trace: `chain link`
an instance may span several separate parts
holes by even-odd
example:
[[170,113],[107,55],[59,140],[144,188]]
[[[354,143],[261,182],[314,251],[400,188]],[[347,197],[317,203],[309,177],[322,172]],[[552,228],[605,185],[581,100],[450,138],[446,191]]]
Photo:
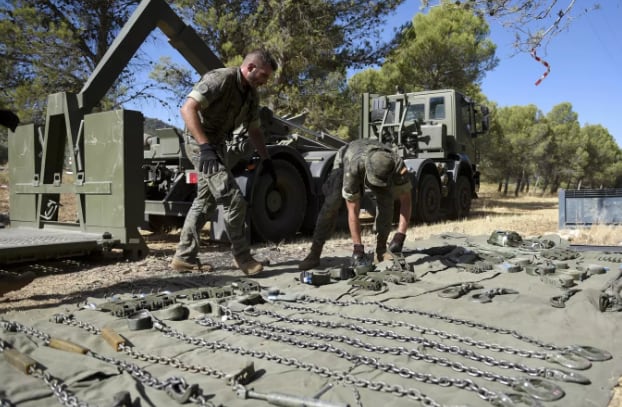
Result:
[[[173,358],[152,354],[145,353],[138,350],[135,347],[122,343],[118,345],[120,350],[128,356],[134,359],[156,364],[174,367],[174,368],[191,373],[197,373],[221,379],[226,379],[228,375],[224,372],[210,367],[191,364],[186,363],[178,358]],[[57,314],[51,319],[56,323],[80,328],[94,335],[101,335],[101,330],[92,324],[77,319],[71,314]]]
[[[519,380],[514,378],[488,372],[440,357],[422,353],[415,349],[407,349],[403,347],[389,347],[368,344],[357,338],[352,338],[348,336],[278,327],[250,320],[229,312],[227,316],[238,321],[253,325],[253,328],[248,328],[238,325],[231,325],[206,317],[196,321],[200,325],[208,327],[214,327],[239,334],[255,336],[291,345],[302,348],[330,353],[354,363],[362,364],[389,373],[396,374],[402,377],[414,379],[421,382],[446,387],[453,386],[475,392],[483,399],[488,401],[497,398],[495,393],[475,383],[469,379],[456,379],[443,376],[439,377],[429,373],[422,373],[391,363],[381,362],[377,358],[354,354],[329,343],[313,343],[297,339],[296,336],[308,336],[324,340],[341,342],[374,353],[398,355],[405,355],[413,359],[451,368],[459,372],[467,373],[472,376],[479,377],[511,386]],[[285,332],[288,336],[283,335],[273,332]]]
[[347,307],[355,305],[362,306],[372,305],[389,312],[396,313],[402,313],[422,316],[454,324],[482,330],[496,334],[509,335],[519,340],[539,347],[551,351],[556,351],[563,352],[565,348],[536,339],[515,330],[496,327],[482,323],[470,320],[456,318],[438,313],[424,311],[391,306],[378,301],[356,301],[358,300],[343,301],[305,295],[303,295],[298,300],[304,303],[311,303],[328,304],[343,307]]
[[[525,380],[483,370],[441,357],[402,347],[377,346],[348,336],[283,327],[278,327],[247,318],[225,309],[227,317],[255,327],[233,326],[207,317],[196,322],[204,326],[216,327],[234,332],[291,344],[298,347],[332,353],[357,365],[366,365],[379,370],[440,387],[454,387],[474,392],[481,398],[493,404],[507,399],[507,394],[494,392],[468,379],[453,378],[418,372],[367,356],[354,354],[330,344],[304,342],[296,337],[304,336],[343,343],[369,351],[384,354],[405,355],[410,358],[450,368],[456,371],[513,387]],[[437,402],[417,389],[404,387],[379,381],[361,379],[349,372],[340,371],[276,354],[246,349],[219,341],[210,342],[200,337],[192,337],[162,324],[155,323],[154,327],[165,335],[194,345],[214,350],[221,350],[298,368],[328,378],[354,389],[357,405],[361,403],[357,387],[392,394],[398,397],[408,397],[424,405],[439,406]],[[533,376],[549,377],[547,373],[549,369],[528,367],[523,364],[498,359],[458,346],[451,346],[419,336],[411,336],[375,329],[367,329],[355,323],[331,322],[300,318],[287,317],[275,312],[246,308],[246,313],[253,316],[264,315],[296,325],[303,323],[332,330],[336,328],[344,328],[363,335],[415,343],[423,347],[473,360],[492,366],[515,370]],[[508,334],[520,340],[550,350],[562,351],[566,349],[521,334],[516,331],[489,326],[485,324],[435,313],[390,306],[378,301],[345,301],[311,297],[304,295],[297,298],[302,303],[330,304],[342,307],[355,305],[362,306],[372,306],[394,313],[414,314],[499,334]],[[387,321],[355,317],[276,302],[284,308],[326,315],[333,315],[361,323],[389,326],[401,326],[422,334],[430,334],[480,348],[522,356],[548,360],[550,353],[531,351],[481,341],[440,330],[394,320]],[[173,377],[165,381],[158,380],[133,364],[94,354],[89,351],[88,355],[113,364],[131,374],[146,385],[175,394],[183,393],[190,387],[181,379]],[[178,360],[144,353],[124,344],[118,347],[131,358],[171,366],[185,371],[198,372],[220,378],[227,376],[221,371],[186,364]],[[93,325],[68,316],[56,315],[57,322],[80,328],[94,334],[99,334],[100,330]],[[24,331],[47,342],[50,338],[45,333],[23,326]],[[189,399],[199,405],[207,402],[200,392],[194,392]]]
[[[447,353],[486,364],[486,365],[515,370],[528,375],[540,377],[550,377],[550,369],[543,367],[533,368],[526,365],[505,360],[498,360],[491,356],[483,354],[456,346],[451,346],[418,336],[410,336],[402,335],[392,331],[376,330],[369,330],[354,324],[349,324],[338,322],[329,322],[310,319],[288,317],[274,312],[262,310],[253,310],[252,313],[267,315],[282,321],[289,322],[295,325],[308,324],[333,330],[338,328],[347,329],[371,337],[378,337],[395,340],[401,342],[411,342],[443,353]],[[298,335],[311,336],[319,339],[337,341],[372,352],[399,354],[403,354],[415,359],[437,364],[448,367],[460,372],[465,372],[473,376],[488,378],[489,373],[472,367],[468,367],[458,362],[454,362],[444,358],[437,357],[421,352],[416,349],[406,349],[402,347],[395,348],[366,344],[358,339],[343,335],[328,334],[289,328],[284,328],[257,322],[229,312],[228,315],[232,318],[270,330],[277,330],[292,335]],[[501,375],[495,375],[494,380],[507,384],[514,380]]]
[[[450,340],[481,349],[505,353],[522,357],[546,360],[550,357],[549,353],[516,348],[499,344],[486,342],[482,340],[477,340],[467,336],[461,336],[457,334],[442,330],[440,330],[398,320],[383,320],[366,317],[358,317],[337,313],[323,311],[308,307],[279,303],[282,308],[325,316],[335,316],[341,319],[350,320],[369,325],[376,325],[388,327],[403,327],[423,335],[432,335],[446,340]],[[358,332],[373,336],[374,330],[366,330],[358,325],[341,323],[346,327],[350,325]],[[386,332],[388,336],[394,334],[390,331],[385,331],[377,330],[379,336],[381,336]],[[317,321],[319,327],[329,324],[322,321]]]
[[[26,373],[44,382],[51,390],[54,395],[63,406],[70,407],[89,407],[88,403],[80,401],[71,391],[67,389],[67,385],[61,380],[51,375],[44,367],[37,363],[28,368]],[[9,343],[1,339],[0,340],[0,353],[11,347]],[[9,400],[1,399],[0,407],[8,407],[13,405]],[[38,338],[44,337],[47,335],[41,333],[37,333]],[[36,330],[29,330],[34,335]],[[17,329],[19,327],[11,326],[12,329]],[[6,321],[0,321],[3,323]]]
[[426,406],[439,407],[442,405],[416,388],[405,388],[401,386],[393,385],[380,381],[376,381],[361,379],[349,373],[335,370],[308,362],[302,362],[295,358],[283,356],[263,351],[250,350],[239,346],[235,346],[221,341],[208,341],[203,338],[190,336],[184,333],[163,325],[156,325],[153,326],[160,331],[166,336],[185,342],[194,346],[201,347],[214,351],[218,350],[269,361],[286,366],[293,367],[313,373],[326,378],[330,378],[338,382],[354,386],[358,388],[366,388],[373,391],[381,391],[386,393],[390,393],[398,397],[408,397]]
[[[88,349],[85,355],[112,365],[128,373],[142,384],[158,390],[164,391],[172,398],[178,400],[190,401],[196,404],[204,406],[214,407],[213,403],[209,402],[203,394],[201,389],[193,385],[188,385],[183,378],[177,377],[170,377],[164,380],[160,380],[144,369],[135,364],[118,359],[96,353]],[[44,371],[35,370],[29,373],[36,377],[42,378],[53,390],[63,405],[70,406],[78,406],[72,398],[66,395],[67,391],[64,384],[58,381]],[[21,324],[13,321],[7,321],[1,320],[0,325],[4,330],[12,332],[20,332],[43,341],[48,346],[51,336],[41,331]],[[83,323],[82,326],[86,329],[94,329],[97,333],[99,330],[89,324]]]
[[80,401],[74,394],[67,389],[67,385],[59,379],[53,376],[45,369],[37,365],[29,368],[28,374],[41,380],[48,385],[61,404],[67,407],[89,407],[88,403]]

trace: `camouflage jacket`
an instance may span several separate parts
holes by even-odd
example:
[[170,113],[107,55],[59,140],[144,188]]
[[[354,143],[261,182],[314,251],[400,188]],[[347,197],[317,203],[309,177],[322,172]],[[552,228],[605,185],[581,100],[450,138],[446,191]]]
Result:
[[259,110],[259,97],[256,90],[251,87],[244,87],[242,75],[240,69],[235,67],[212,70],[208,72],[197,82],[188,96],[201,104],[201,117],[203,129],[212,144],[218,144],[223,143],[233,130],[243,125],[248,129],[260,127]]

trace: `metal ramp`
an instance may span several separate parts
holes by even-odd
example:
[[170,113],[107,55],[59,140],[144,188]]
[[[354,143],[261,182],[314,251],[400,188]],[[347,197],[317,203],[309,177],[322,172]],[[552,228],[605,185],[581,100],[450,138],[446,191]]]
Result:
[[[80,121],[76,111],[76,96],[62,93],[49,96],[45,132],[31,124],[20,125],[9,137],[10,227],[0,232],[0,264],[81,256],[102,248],[120,248],[127,258],[138,259],[147,255],[148,249],[138,229],[144,218],[144,193],[141,164],[143,155],[142,126],[143,116],[138,112],[120,110],[87,114]],[[67,213],[71,221],[63,220],[60,215],[63,197],[73,198],[76,204],[75,213]],[[66,161],[70,161],[72,177],[64,179]],[[76,153],[66,158],[66,150]]]
[[47,230],[28,228],[7,228],[0,230],[0,264],[6,264],[83,256],[91,254],[102,250],[103,246],[109,243],[109,239],[103,239],[101,234]]

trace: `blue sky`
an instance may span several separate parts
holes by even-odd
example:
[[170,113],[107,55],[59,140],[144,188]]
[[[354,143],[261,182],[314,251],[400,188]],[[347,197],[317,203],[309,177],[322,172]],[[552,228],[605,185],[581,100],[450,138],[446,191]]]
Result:
[[[550,73],[537,87],[533,84],[546,72],[546,67],[526,53],[517,54],[512,47],[513,34],[501,26],[500,22],[489,20],[491,39],[497,46],[497,56],[501,62],[494,71],[487,73],[482,83],[482,90],[489,100],[496,102],[501,107],[534,104],[546,115],[555,106],[564,102],[570,102],[581,124],[600,124],[608,130],[622,148],[622,99],[622,73],[622,26],[619,21],[622,16],[622,0],[600,0],[601,9],[583,15],[574,20],[570,27],[553,38],[545,48],[537,50],[537,55],[550,64]],[[389,22],[389,26],[397,26],[411,19],[419,10],[419,0],[406,0]],[[575,7],[585,7],[586,1],[578,1]],[[570,1],[561,1],[558,6],[565,7]]]
[[[497,45],[497,56],[500,62],[495,70],[486,74],[482,84],[484,94],[501,107],[534,104],[545,114],[560,103],[569,102],[578,116],[581,124],[599,124],[608,129],[622,148],[622,100],[622,73],[622,25],[618,22],[622,16],[622,0],[599,0],[602,8],[579,17],[567,30],[559,34],[544,48],[538,49],[538,56],[550,64],[550,74],[537,86],[533,85],[546,70],[545,66],[535,60],[528,53],[518,53],[512,46],[513,34],[495,21],[489,21],[492,41]],[[126,108],[141,110],[147,117],[156,117],[175,126],[182,127],[177,106],[165,110],[154,102],[143,102],[138,106],[127,104]],[[411,20],[419,10],[419,0],[406,0],[388,21],[385,35],[389,38],[393,33],[393,28]],[[146,51],[156,59],[167,54],[177,61],[181,59],[178,53],[162,39],[163,35],[158,32],[156,44],[152,44]]]

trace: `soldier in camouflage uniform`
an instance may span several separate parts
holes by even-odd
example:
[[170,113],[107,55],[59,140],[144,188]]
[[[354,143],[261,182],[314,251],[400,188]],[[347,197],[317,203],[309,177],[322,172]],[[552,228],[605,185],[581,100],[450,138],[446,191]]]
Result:
[[262,159],[261,167],[276,181],[276,174],[265,145],[259,119],[259,99],[256,88],[265,84],[278,65],[270,54],[262,50],[257,50],[247,54],[240,67],[216,69],[206,73],[193,88],[181,109],[181,114],[185,123],[186,151],[200,175],[198,183],[197,195],[187,215],[182,229],[179,243],[171,264],[176,271],[209,270],[212,266],[200,264],[197,257],[200,243],[199,232],[214,213],[219,204],[223,204],[225,225],[236,264],[246,275],[253,275],[262,271],[263,265],[252,257],[244,229],[247,204],[231,172],[225,142],[235,128],[245,125],[250,141]]
[[310,251],[306,258],[299,264],[299,269],[308,270],[319,265],[323,246],[334,230],[338,214],[344,199],[348,210],[348,224],[353,243],[353,263],[362,260],[365,253],[361,238],[359,215],[361,198],[366,185],[376,196],[377,210],[375,221],[377,260],[382,261],[391,257],[387,250],[387,240],[390,232],[393,215],[394,199],[400,198],[400,217],[398,229],[389,246],[391,252],[401,252],[411,214],[411,193],[412,187],[407,169],[402,159],[389,147],[377,141],[360,139],[356,140],[341,148],[337,154],[333,168],[323,187],[323,191],[325,199],[317,219]]

